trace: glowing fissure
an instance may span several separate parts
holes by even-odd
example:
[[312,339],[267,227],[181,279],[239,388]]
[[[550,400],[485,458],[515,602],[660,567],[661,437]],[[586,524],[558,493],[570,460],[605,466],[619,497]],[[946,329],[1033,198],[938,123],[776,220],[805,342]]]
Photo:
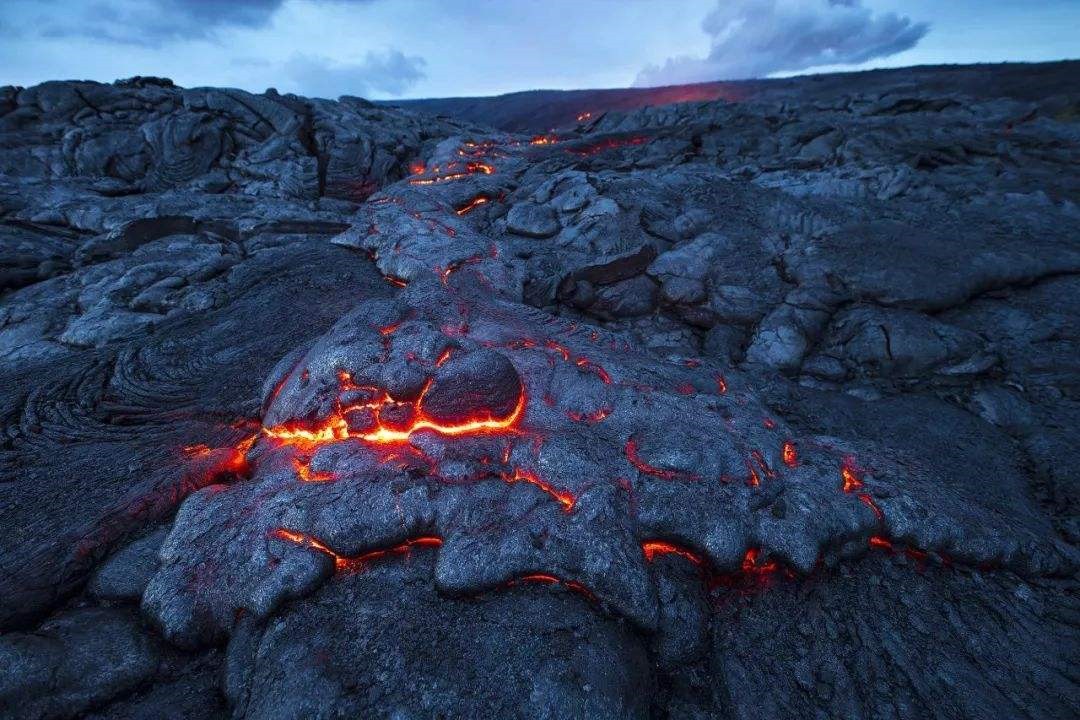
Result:
[[[771,580],[773,575],[782,569],[780,563],[774,560],[762,560],[760,548],[747,548],[740,565],[739,570],[731,573],[718,573],[700,553],[668,541],[652,539],[641,542],[642,551],[646,561],[653,562],[662,555],[672,555],[683,558],[698,568],[708,587],[714,589],[720,587],[745,590],[766,586]],[[785,578],[793,579],[796,575],[789,569],[784,569]]]
[[449,163],[443,172],[438,165],[431,169],[432,177],[411,179],[409,183],[413,185],[429,185],[462,179],[475,174],[482,174],[489,175],[495,173],[495,168],[490,164],[478,161],[468,161],[463,166],[459,163]]
[[674,470],[661,468],[651,465],[641,458],[636,440],[632,438],[627,440],[625,447],[625,453],[629,462],[641,473],[666,480],[686,480],[697,481],[701,479],[698,475]]
[[[324,554],[334,560],[335,572],[360,572],[366,570],[375,562],[391,556],[408,556],[413,549],[436,548],[443,546],[443,539],[437,536],[418,536],[391,547],[369,551],[355,556],[345,556],[335,551],[318,538],[310,534],[283,528],[277,528],[268,534],[271,538],[283,541]],[[583,584],[577,581],[564,579],[547,573],[529,573],[506,582],[503,587],[508,588],[530,583],[534,583],[563,586],[583,596],[592,602],[596,602],[596,595]]]
[[562,586],[583,596],[591,602],[596,602],[596,595],[591,591],[582,583],[572,580],[568,580],[552,575],[544,573],[531,573],[519,577],[506,583],[505,587],[514,587],[526,583],[536,583]]
[[391,555],[407,555],[413,548],[426,548],[439,547],[444,543],[441,538],[433,536],[421,536],[409,539],[393,547],[373,550],[354,556],[347,556],[339,554],[315,536],[305,533],[283,528],[278,528],[270,532],[270,538],[281,540],[322,553],[333,559],[336,572],[359,571],[367,568],[371,563]]
[[451,274],[468,265],[478,264],[489,258],[494,259],[498,256],[497,246],[493,245],[488,253],[469,257],[458,261],[451,262],[445,269],[439,266],[435,266],[434,270],[440,277],[441,281],[444,286],[448,284]]
[[646,560],[650,562],[654,561],[658,556],[670,554],[678,556],[683,558],[695,565],[701,566],[704,562],[703,558],[696,553],[680,546],[668,542],[657,540],[650,540],[642,543],[642,549]]
[[842,491],[850,494],[862,489],[863,485],[861,474],[855,464],[854,458],[850,456],[843,457],[841,468]]
[[298,458],[293,458],[293,464],[299,478],[302,482],[315,483],[330,482],[337,479],[333,472],[315,471],[311,470],[309,463],[304,462]]
[[455,214],[459,216],[464,216],[481,205],[485,204],[491,201],[491,198],[484,195],[478,195],[454,210]]
[[518,467],[511,473],[504,474],[500,477],[508,483],[524,482],[533,485],[551,497],[562,506],[564,511],[568,513],[572,511],[578,499],[572,493],[558,489],[542,479],[535,473]]
[[[401,405],[382,392],[374,402],[348,406],[340,409],[316,426],[309,428],[286,424],[264,430],[265,435],[284,444],[304,448],[312,448],[323,444],[352,439],[375,444],[391,444],[408,442],[413,434],[425,430],[448,436],[499,434],[513,432],[525,409],[526,399],[524,389],[520,388],[518,401],[511,413],[505,417],[494,417],[490,413],[457,423],[446,423],[437,421],[427,416],[423,410],[423,399],[430,383],[414,403],[415,416],[407,427],[397,428],[386,425],[381,417],[381,409],[393,405]],[[375,425],[374,429],[366,431],[357,431],[350,428],[345,416],[353,410],[368,410],[372,412]]]

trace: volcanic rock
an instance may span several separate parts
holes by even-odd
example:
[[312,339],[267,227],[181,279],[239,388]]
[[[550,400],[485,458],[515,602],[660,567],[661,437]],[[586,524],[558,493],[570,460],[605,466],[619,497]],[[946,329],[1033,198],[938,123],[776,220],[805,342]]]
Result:
[[[907,70],[763,81],[731,101],[568,108],[600,94],[545,96],[566,127],[525,136],[348,97],[335,101],[211,88],[184,89],[148,76],[115,83],[61,82],[0,90],[0,465],[4,498],[0,506],[0,715],[7,717],[718,717],[1073,718],[1077,716],[1077,429],[1080,425],[1080,224],[1074,66],[1030,66]],[[518,117],[528,92],[484,117]]]

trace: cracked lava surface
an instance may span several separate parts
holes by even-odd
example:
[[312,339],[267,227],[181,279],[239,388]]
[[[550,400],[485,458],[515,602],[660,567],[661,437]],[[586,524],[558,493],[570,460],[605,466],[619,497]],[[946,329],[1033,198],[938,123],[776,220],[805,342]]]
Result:
[[872,717],[919,718],[1076,717],[1076,556],[1070,478],[1074,478],[1077,236],[1072,125],[1062,100],[1033,111],[1028,101],[976,98],[995,82],[936,98],[878,72],[834,102],[811,96],[815,83],[794,79],[778,103],[715,102],[611,112],[593,94],[566,113],[578,125],[511,134],[347,98],[331,101],[210,89],[180,90],[146,77],[125,84],[64,83],[0,92],[0,125],[14,132],[0,150],[5,294],[0,309],[3,498],[0,715],[6,717],[537,717]]

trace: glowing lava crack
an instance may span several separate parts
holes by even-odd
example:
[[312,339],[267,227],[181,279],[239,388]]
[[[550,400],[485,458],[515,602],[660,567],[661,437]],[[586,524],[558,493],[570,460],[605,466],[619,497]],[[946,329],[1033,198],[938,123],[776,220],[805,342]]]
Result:
[[[459,436],[501,434],[513,432],[521,417],[526,404],[526,398],[523,390],[510,414],[504,417],[494,417],[489,414],[455,423],[439,422],[425,415],[423,407],[423,394],[414,404],[415,415],[405,427],[396,427],[386,424],[381,417],[381,409],[398,407],[402,404],[385,395],[382,403],[348,406],[330,416],[316,427],[309,429],[284,425],[270,428],[265,431],[266,436],[285,444],[303,448],[311,448],[323,444],[352,439],[377,444],[407,443],[414,434],[426,430],[447,436]],[[348,414],[361,409],[372,410],[374,429],[358,431],[351,428],[346,418]]]

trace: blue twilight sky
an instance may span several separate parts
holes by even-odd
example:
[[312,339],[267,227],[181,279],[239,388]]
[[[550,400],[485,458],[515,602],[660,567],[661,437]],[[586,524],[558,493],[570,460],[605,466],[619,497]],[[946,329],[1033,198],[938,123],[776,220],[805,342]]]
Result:
[[106,81],[138,74],[167,76],[183,86],[216,85],[334,97],[345,93],[375,98],[486,95],[527,89],[643,86],[913,64],[1052,60],[1080,57],[1080,0],[221,0],[0,0],[0,84],[30,85],[48,79],[92,79]]

